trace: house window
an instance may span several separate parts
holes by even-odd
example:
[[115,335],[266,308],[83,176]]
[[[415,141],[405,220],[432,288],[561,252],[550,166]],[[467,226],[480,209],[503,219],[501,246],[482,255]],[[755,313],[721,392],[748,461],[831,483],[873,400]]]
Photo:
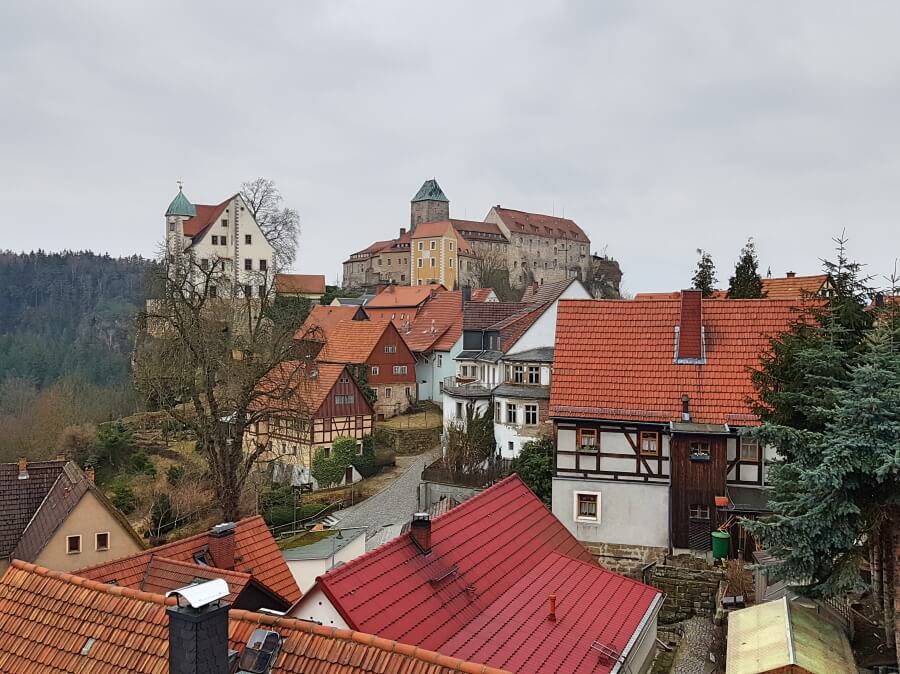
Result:
[[596,492],[575,492],[575,508],[574,517],[576,521],[600,522],[600,494]]
[[646,456],[659,456],[659,432],[640,431],[640,454]]
[[436,241],[432,240],[431,242],[430,240],[430,248],[431,250],[435,250],[436,246]]
[[353,403],[354,399],[352,395],[335,395],[335,405],[350,405]]
[[248,245],[252,245],[252,235],[248,234],[246,234],[245,237],[245,244]]
[[506,406],[506,422],[512,424],[516,424],[517,414],[517,404],[507,403]]
[[708,505],[702,504],[692,504],[689,508],[690,519],[695,519],[710,520],[710,509]]
[[513,369],[513,381],[516,383],[524,383],[524,368],[520,365],[516,365]]
[[410,398],[411,394],[411,387],[407,386],[406,386],[404,390],[405,396],[408,398]]
[[526,404],[525,407],[525,425],[536,425],[538,422],[538,406],[533,404]]
[[406,279],[406,278],[405,274],[401,274],[401,281],[405,281]]
[[[418,268],[422,268],[423,266],[423,259],[421,258],[420,257],[417,261],[417,266]],[[421,279],[419,283],[421,286]]]
[[461,419],[463,416],[463,403],[461,402],[456,402],[455,405],[455,415],[457,419]]
[[387,353],[396,353],[397,351],[397,347],[394,343],[389,345],[384,346],[384,352]]
[[260,259],[259,262],[259,270],[262,271],[267,271],[267,260],[265,259]]
[[265,285],[260,285],[258,288],[258,297],[263,298],[265,297],[267,293],[267,289]]
[[740,459],[743,461],[751,461],[755,462],[759,461],[760,454],[759,449],[759,443],[756,438],[749,436],[740,436]]
[[212,245],[218,245],[218,241],[219,237],[216,235],[214,235],[211,237],[212,241]]
[[219,237],[221,246],[222,245],[227,245],[227,237],[223,235]]
[[221,219],[221,226],[223,227],[227,227],[228,225],[228,221],[226,218],[222,218],[224,219]]
[[393,365],[393,374],[398,375],[406,375],[407,373],[407,366],[405,365],[399,366],[395,365],[394,367]]
[[580,449],[589,450],[597,450],[597,433],[596,429],[577,429],[576,433],[577,445]]
[[253,269],[252,264],[252,259],[245,259],[244,262],[244,269],[248,271],[250,271]]
[[209,286],[208,293],[209,297],[212,298],[216,298],[217,296],[217,290],[216,286],[212,285],[213,286]]
[[349,377],[346,376],[346,375],[339,377],[339,383],[344,384],[350,383],[349,382]]
[[448,263],[450,268],[453,268],[454,264],[453,265],[454,261],[453,258],[449,258]]
[[382,266],[382,259],[379,257],[377,261],[378,262],[378,266]]
[[432,257],[431,259],[430,257],[430,265],[431,267],[435,267],[436,265],[436,258]]
[[501,417],[501,404],[499,401],[495,401],[494,406],[494,419],[498,421]]
[[208,270],[209,266],[209,260],[205,258],[204,258],[200,260],[200,265],[201,269],[205,271]]
[[437,367],[442,367],[442,354],[438,354],[436,357],[436,363]]
[[695,461],[710,461],[710,443],[707,441],[691,441],[690,446],[690,460]]
[[109,532],[105,532],[101,533],[95,533],[95,551],[105,551],[109,550],[110,546],[110,536]]
[[418,243],[418,250],[422,251],[424,248],[424,242],[420,241]]
[[324,458],[329,458],[331,454],[331,449],[330,447],[326,447],[322,449],[322,454]]
[[80,554],[81,550],[81,535],[72,535],[66,537],[66,548],[67,554]]
[[374,377],[375,376],[379,375],[380,370],[379,366],[372,366],[371,369],[371,373]]
[[391,399],[392,397],[392,388],[390,387],[386,387],[385,390],[385,399]]
[[540,384],[540,368],[536,366],[528,366],[528,384]]

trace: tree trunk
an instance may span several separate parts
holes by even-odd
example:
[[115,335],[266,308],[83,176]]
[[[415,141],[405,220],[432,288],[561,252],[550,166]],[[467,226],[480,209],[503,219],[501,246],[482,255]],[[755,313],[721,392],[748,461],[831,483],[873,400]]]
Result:
[[[893,612],[893,619],[895,642],[895,651],[897,644],[900,644],[900,509],[895,509],[893,513],[891,524],[892,532],[892,559],[893,597],[894,601]],[[898,666],[900,666],[900,651],[896,651],[897,656]]]
[[[884,553],[884,549],[882,532],[883,526],[879,525],[872,535],[869,546],[870,557],[871,583],[876,608],[883,605],[883,567],[882,562]],[[887,622],[884,628],[888,628]]]
[[896,568],[892,562],[894,538],[890,526],[883,526],[882,534],[879,538],[880,545],[877,551],[882,558],[881,565],[883,605],[883,617],[885,628],[886,643],[889,648],[894,648],[896,640],[895,636],[894,613],[893,605],[894,597],[893,585]]

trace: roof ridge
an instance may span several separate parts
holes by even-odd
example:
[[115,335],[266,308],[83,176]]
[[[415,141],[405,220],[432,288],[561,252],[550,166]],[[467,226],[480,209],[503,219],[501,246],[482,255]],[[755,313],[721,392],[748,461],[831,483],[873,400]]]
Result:
[[180,567],[193,569],[202,571],[221,572],[224,574],[236,576],[248,579],[253,579],[253,574],[243,571],[226,569],[212,565],[204,566],[200,566],[195,563],[188,562],[158,555],[152,555],[151,561],[148,565],[148,572],[153,563],[167,563],[176,565]]
[[11,566],[27,572],[54,579],[77,586],[105,593],[109,595],[120,596],[162,605],[175,605],[177,601],[175,597],[166,597],[162,595],[151,593],[122,586],[112,585],[89,579],[70,573],[52,570],[42,566],[16,559],[11,560]]
[[327,627],[316,623],[287,616],[277,616],[232,608],[229,612],[229,619],[240,620],[275,627],[286,627],[325,637],[355,642],[367,646],[371,646],[388,652],[400,654],[432,664],[453,669],[466,674],[510,674],[504,670],[443,655],[437,652],[362,632],[335,627]]

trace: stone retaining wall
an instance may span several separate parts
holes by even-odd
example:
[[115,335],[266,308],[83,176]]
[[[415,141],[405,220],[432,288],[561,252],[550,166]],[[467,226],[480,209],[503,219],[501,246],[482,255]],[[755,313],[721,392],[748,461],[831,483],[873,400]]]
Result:
[[641,581],[641,568],[652,562],[664,563],[667,552],[667,548],[656,548],[644,546],[627,545],[607,543],[583,543],[588,550],[596,557],[599,563],[610,571],[636,579]]
[[695,616],[714,617],[716,610],[716,601],[720,583],[725,579],[723,571],[711,569],[693,569],[662,565],[656,565],[648,570],[646,582],[666,593],[666,598],[659,617],[660,623],[665,624],[683,621]]
[[441,431],[440,427],[424,429],[397,429],[380,426],[375,429],[374,436],[376,446],[391,449],[398,455],[418,455],[431,450],[440,445]]

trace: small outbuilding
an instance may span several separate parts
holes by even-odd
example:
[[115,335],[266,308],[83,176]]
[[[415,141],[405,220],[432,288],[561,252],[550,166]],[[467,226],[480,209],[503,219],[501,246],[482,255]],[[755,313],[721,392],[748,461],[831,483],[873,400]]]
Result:
[[815,602],[784,597],[778,600],[757,605],[730,613],[728,621],[727,657],[726,674],[833,674],[857,671],[849,641],[842,628],[823,613]]

